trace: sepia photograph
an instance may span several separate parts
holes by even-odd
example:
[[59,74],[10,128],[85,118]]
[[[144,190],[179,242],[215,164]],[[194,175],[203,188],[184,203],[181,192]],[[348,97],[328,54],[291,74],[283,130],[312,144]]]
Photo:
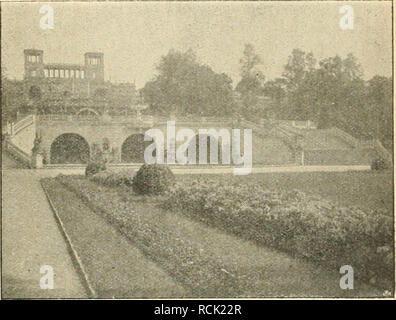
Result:
[[[2,120],[1,299],[174,299],[395,299],[395,263],[393,103],[393,1],[299,1],[21,2],[1,1],[1,116]],[[159,301],[150,313],[180,317],[213,314],[243,315],[239,306],[231,304],[224,310],[206,304],[196,308],[170,307]]]

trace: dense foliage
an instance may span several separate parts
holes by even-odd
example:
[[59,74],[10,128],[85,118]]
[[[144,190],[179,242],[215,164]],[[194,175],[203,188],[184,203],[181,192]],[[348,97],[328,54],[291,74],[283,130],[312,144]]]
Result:
[[244,238],[266,245],[287,251],[291,254],[319,262],[330,267],[338,268],[342,265],[349,264],[356,266],[356,274],[363,278],[391,281],[393,274],[393,227],[392,218],[385,215],[379,210],[368,213],[354,207],[341,207],[331,202],[318,197],[310,196],[296,190],[279,192],[269,191],[258,184],[253,186],[235,183],[223,183],[208,179],[201,179],[189,183],[178,184],[173,188],[164,204],[166,208],[179,209],[194,218],[214,226],[219,227]]
[[244,49],[243,56],[240,60],[241,66],[241,73],[240,71],[241,79],[235,89],[239,95],[239,99],[237,98],[239,104],[239,108],[237,112],[239,115],[243,115],[245,118],[252,119],[257,116],[261,117],[265,116],[260,97],[262,97],[264,93],[264,87],[265,77],[260,67],[262,63],[261,57],[256,53],[252,44],[246,44]]
[[150,164],[152,165],[144,164],[138,171],[136,175],[133,179],[133,189],[136,193],[141,194],[160,194],[164,192],[170,188],[174,184],[175,178],[171,170],[166,165]]
[[135,174],[133,170],[126,170],[118,171],[104,170],[106,171],[101,171],[91,176],[91,180],[104,185],[106,186],[113,187],[122,186],[124,185],[130,187],[133,183],[133,179]]
[[389,166],[387,162],[382,158],[375,158],[371,164],[371,169],[374,170],[385,170],[389,168]]
[[151,81],[147,82],[145,86],[142,90],[142,94],[145,100],[150,106],[149,112],[159,114],[167,115],[170,113],[177,113],[185,115],[195,114],[209,116],[223,116],[231,114],[234,104],[233,97],[232,80],[225,73],[219,74],[214,72],[209,66],[201,64],[197,61],[193,52],[189,51],[182,53],[177,51],[171,50],[167,55],[162,57],[157,69],[158,75]]
[[317,63],[312,53],[308,53],[296,48],[290,55],[282,76],[265,83],[264,88],[265,95],[270,98],[271,104],[263,106],[267,109],[267,114],[278,119],[313,120],[318,124],[319,128],[323,128],[335,126],[346,131],[356,137],[366,139],[378,139],[390,150],[392,149],[393,121],[392,116],[392,78],[376,75],[368,81],[363,80],[363,71],[356,58],[351,53],[344,58],[337,56],[326,58]]

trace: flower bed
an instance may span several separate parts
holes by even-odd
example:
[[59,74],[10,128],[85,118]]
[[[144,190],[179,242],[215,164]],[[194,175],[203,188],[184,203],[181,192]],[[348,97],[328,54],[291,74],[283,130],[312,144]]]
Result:
[[368,213],[354,207],[341,207],[331,202],[315,196],[309,196],[296,190],[279,192],[268,191],[259,184],[251,185],[219,182],[209,178],[203,178],[176,185],[169,193],[164,203],[164,207],[168,209],[180,209],[186,214],[210,225],[218,227],[249,240],[286,251],[293,255],[310,259],[332,268],[339,268],[343,265],[350,265],[354,267],[355,274],[360,277],[382,286],[388,287],[393,280],[393,220],[378,210]]

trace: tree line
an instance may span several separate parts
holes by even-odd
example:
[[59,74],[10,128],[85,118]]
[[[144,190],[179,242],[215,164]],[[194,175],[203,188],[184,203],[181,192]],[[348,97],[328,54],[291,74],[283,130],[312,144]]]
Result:
[[239,116],[253,120],[261,118],[300,120],[313,120],[321,128],[336,126],[359,138],[370,139],[374,138],[379,139],[388,146],[393,139],[392,98],[392,78],[377,75],[367,81],[363,79],[363,71],[354,54],[349,54],[344,58],[337,56],[327,58],[317,61],[311,52],[295,49],[290,54],[280,77],[267,81],[261,68],[263,59],[256,53],[253,44],[246,44],[240,62],[240,79],[234,90],[231,78],[226,73],[216,73],[208,66],[200,63],[192,50],[181,52],[172,50],[160,59],[155,77],[145,85],[141,93],[149,107],[146,112],[166,115],[172,113],[187,115],[216,116]]

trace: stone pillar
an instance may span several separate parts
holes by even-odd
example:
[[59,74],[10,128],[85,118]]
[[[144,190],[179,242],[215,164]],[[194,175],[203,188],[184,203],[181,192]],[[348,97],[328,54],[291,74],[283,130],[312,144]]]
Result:
[[296,146],[294,149],[294,155],[295,165],[300,165],[304,166],[305,156],[304,151],[300,146]]
[[113,162],[116,163],[121,163],[121,153],[120,148],[117,147],[113,147],[112,150]]
[[31,164],[32,168],[38,169],[43,168],[43,156],[40,154],[33,153],[31,159]]
[[10,135],[12,135],[12,123],[8,121],[7,122],[6,133]]

